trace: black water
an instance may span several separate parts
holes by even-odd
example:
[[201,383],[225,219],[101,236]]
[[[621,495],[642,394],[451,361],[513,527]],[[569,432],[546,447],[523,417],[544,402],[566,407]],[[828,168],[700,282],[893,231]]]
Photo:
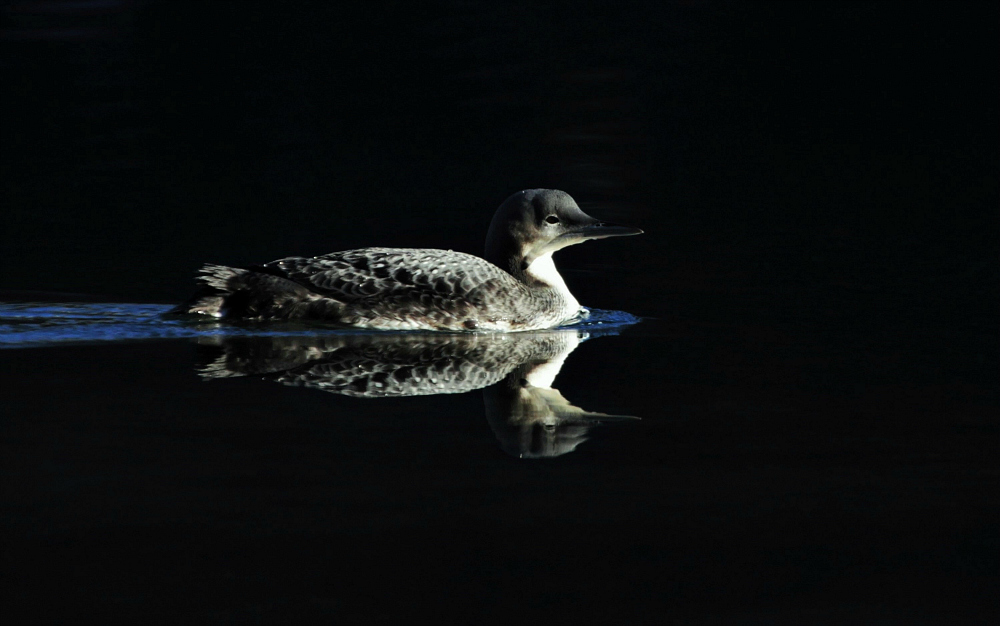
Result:
[[[374,622],[991,623],[998,609],[998,301],[997,8],[995,4],[780,3],[536,4],[392,3],[375,10],[251,3],[122,2],[2,2],[0,373],[2,384],[2,613],[10,623],[251,622]],[[539,186],[563,188],[595,216],[642,227],[644,236],[569,248],[556,257],[572,290],[595,314],[576,328],[504,337],[358,333],[316,326],[196,324],[160,319],[159,312],[189,294],[192,271],[203,261],[237,264],[372,245],[440,247],[478,253],[493,209],[513,190]],[[537,376],[558,369],[549,390]]]

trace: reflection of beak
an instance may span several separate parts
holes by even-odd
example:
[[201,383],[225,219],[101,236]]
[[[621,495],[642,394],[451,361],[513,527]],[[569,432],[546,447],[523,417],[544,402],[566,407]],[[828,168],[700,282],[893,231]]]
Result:
[[599,239],[611,237],[636,235],[644,233],[641,229],[604,222],[595,222],[595,223],[587,225],[565,233],[559,239],[565,238],[579,240],[586,239]]
[[[568,402],[558,389],[529,387],[525,388],[533,396],[543,401],[545,410],[532,416],[536,420],[550,416],[555,416],[562,424],[593,425],[604,423],[610,423],[642,419],[638,417],[625,415],[613,415],[597,412],[587,411]],[[540,408],[537,404],[536,408]]]

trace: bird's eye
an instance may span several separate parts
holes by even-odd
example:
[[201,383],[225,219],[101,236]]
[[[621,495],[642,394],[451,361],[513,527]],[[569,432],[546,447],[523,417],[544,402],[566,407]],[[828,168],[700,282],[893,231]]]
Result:
[[560,221],[558,217],[554,215],[550,215],[545,218],[545,221],[549,224],[555,224],[560,222],[558,221]]

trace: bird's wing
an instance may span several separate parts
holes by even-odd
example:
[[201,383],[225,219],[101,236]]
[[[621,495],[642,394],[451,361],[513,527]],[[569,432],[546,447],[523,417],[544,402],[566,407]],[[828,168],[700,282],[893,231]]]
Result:
[[486,284],[517,283],[510,275],[482,258],[467,254],[448,250],[393,248],[366,248],[332,253],[311,258],[291,257],[274,261],[262,266],[267,272],[283,276],[312,290],[345,303],[361,300],[413,295],[436,295],[451,298],[464,298]]

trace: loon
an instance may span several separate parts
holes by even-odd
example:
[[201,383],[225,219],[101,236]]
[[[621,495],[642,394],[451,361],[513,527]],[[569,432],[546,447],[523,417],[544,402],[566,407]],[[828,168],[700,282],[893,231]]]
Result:
[[338,252],[309,258],[291,257],[244,268],[207,264],[200,269],[200,290],[188,301],[170,312],[238,320],[314,320],[363,329],[457,331],[526,331],[552,328],[580,318],[585,313],[554,266],[552,254],[565,247],[592,239],[641,234],[640,229],[602,222],[584,213],[568,193],[551,189],[531,189],[512,194],[496,211],[487,234],[484,258],[449,250],[374,247]]

